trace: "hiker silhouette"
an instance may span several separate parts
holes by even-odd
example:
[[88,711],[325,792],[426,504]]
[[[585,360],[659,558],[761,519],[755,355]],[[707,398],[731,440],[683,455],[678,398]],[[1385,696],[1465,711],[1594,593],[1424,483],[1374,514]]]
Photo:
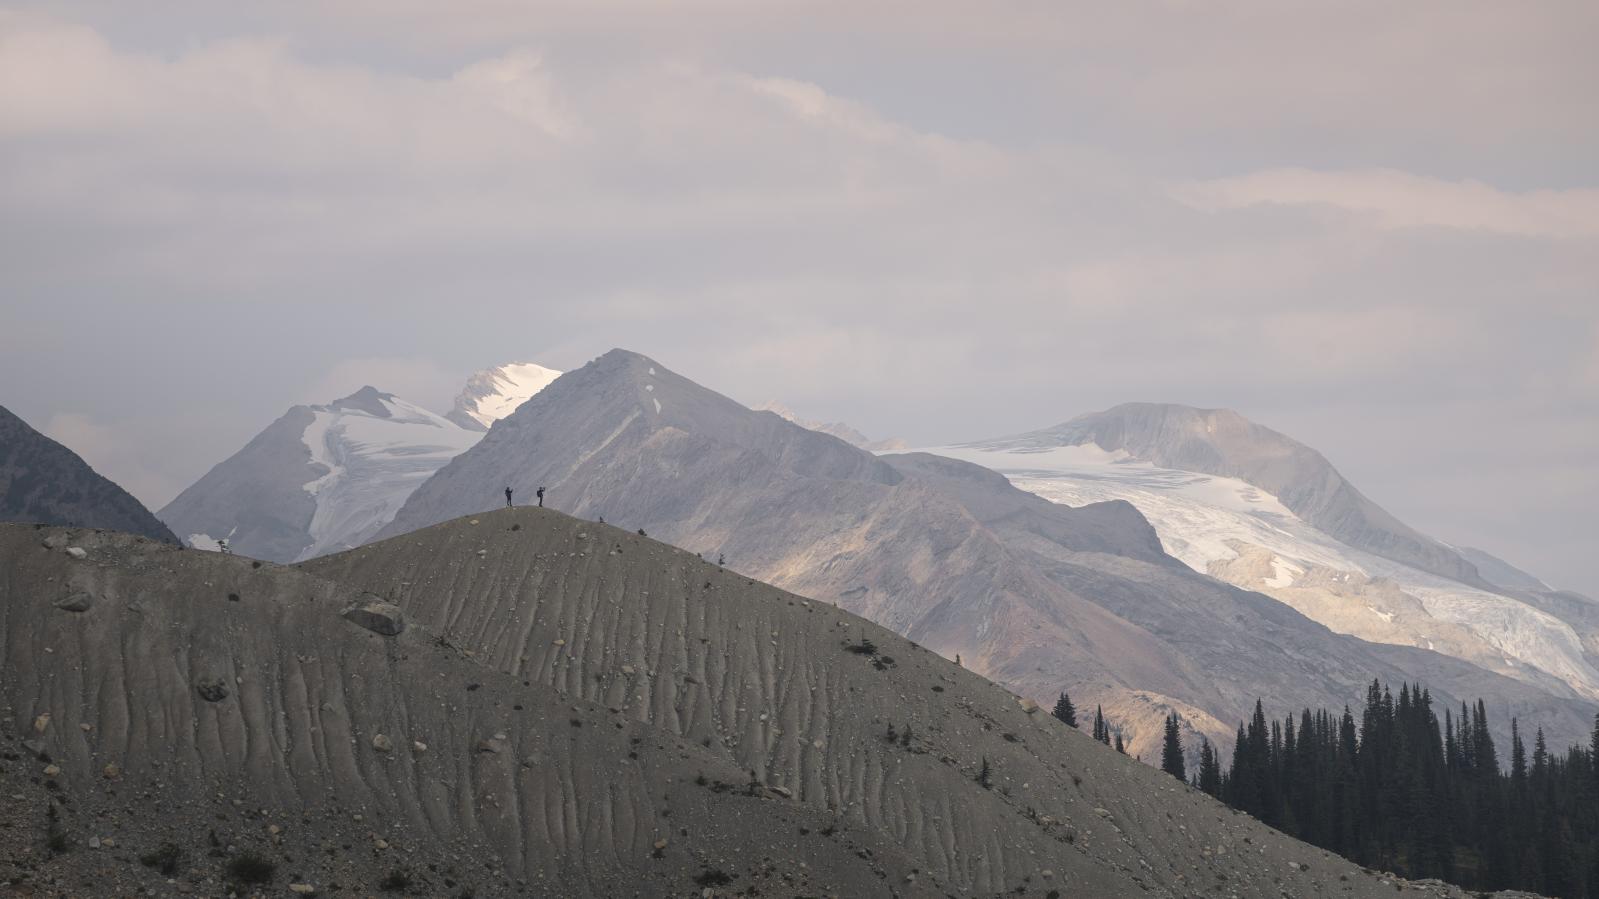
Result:
[[507,507],[512,507],[513,503],[512,502],[513,489],[507,486],[504,491],[506,499]]
[[545,488],[541,486],[537,489],[536,494],[538,501],[538,506],[542,508],[544,505]]

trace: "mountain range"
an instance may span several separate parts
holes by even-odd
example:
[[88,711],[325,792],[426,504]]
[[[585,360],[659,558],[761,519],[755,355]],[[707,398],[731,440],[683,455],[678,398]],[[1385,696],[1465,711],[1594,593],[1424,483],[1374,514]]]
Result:
[[1276,599],[1229,585],[1189,567],[1165,551],[1157,528],[1126,500],[1067,506],[1027,493],[987,468],[930,453],[875,455],[771,413],[752,411],[641,356],[618,349],[562,377],[499,422],[470,450],[453,459],[411,495],[380,536],[393,536],[493,506],[503,485],[524,494],[545,485],[551,507],[637,529],[727,564],[742,573],[858,613],[1041,702],[1065,688],[1083,704],[1103,705],[1138,754],[1152,754],[1169,711],[1216,744],[1227,745],[1258,697],[1274,708],[1335,707],[1358,700],[1371,679],[1423,681],[1448,701],[1485,697],[1506,723],[1512,715],[1539,719],[1557,742],[1585,737],[1590,715],[1586,694],[1555,676],[1522,680],[1438,652],[1368,641],[1334,632]]
[[1156,529],[1166,550],[1194,569],[1241,587],[1269,595],[1332,629],[1370,642],[1423,647],[1538,686],[1568,687],[1589,700],[1599,699],[1599,633],[1594,629],[1596,605],[1582,597],[1553,590],[1539,580],[1479,550],[1460,550],[1418,533],[1363,495],[1314,450],[1229,411],[1158,404],[1127,404],[1041,431],[931,450],[1002,472],[1018,487],[1050,500],[1071,505],[1121,499],[1134,505]]

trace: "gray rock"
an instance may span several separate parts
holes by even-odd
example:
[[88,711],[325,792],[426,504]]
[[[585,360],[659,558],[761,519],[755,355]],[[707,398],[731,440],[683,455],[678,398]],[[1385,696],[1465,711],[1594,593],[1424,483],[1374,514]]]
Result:
[[201,698],[209,702],[220,702],[229,696],[230,692],[225,679],[220,677],[203,677],[197,681],[196,688]]
[[72,558],[78,560],[86,559],[87,555],[87,551],[81,547],[73,546],[65,549],[66,554]]

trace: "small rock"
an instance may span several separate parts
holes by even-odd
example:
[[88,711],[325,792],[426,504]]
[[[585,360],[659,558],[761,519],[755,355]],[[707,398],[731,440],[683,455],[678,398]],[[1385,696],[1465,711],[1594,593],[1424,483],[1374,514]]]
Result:
[[97,836],[89,836],[87,843],[89,848],[96,850],[100,849],[102,844],[101,839]]
[[558,646],[564,646],[567,642],[563,639],[559,639],[559,638],[553,641],[553,645]]
[[291,892],[302,895],[311,895],[315,894],[316,890],[314,886],[308,883],[292,883],[288,886]]
[[66,542],[66,537],[58,532],[47,537],[42,541],[42,545],[48,549],[58,549],[64,546]]
[[469,522],[470,525],[476,525],[480,522],[476,519],[471,519]]
[[381,838],[375,838],[373,842],[374,849],[385,850],[389,848],[390,844],[385,840]]
[[399,607],[375,597],[369,597],[342,611],[342,617],[370,631],[385,636],[395,636],[404,631],[405,625],[403,614]]
[[666,848],[668,844],[668,840],[664,838],[654,841],[653,847],[657,850],[662,850]]
[[47,777],[54,777],[60,774],[62,769],[58,765],[50,764],[43,769],[43,775]]
[[634,666],[624,664],[621,667],[621,672],[626,676],[634,676],[636,673]]
[[104,766],[103,771],[103,776],[108,779],[114,779],[120,776],[121,770],[119,766],[114,763],[111,763]]
[[37,716],[33,723],[33,728],[36,733],[42,734],[47,730],[51,720],[51,713],[45,712]]
[[54,603],[55,608],[71,612],[84,612],[90,609],[94,603],[94,598],[89,593],[82,591],[77,591],[59,600]]
[[1040,707],[1036,701],[1029,698],[1021,698],[1018,702],[1023,711],[1029,714],[1037,713]]
[[427,744],[421,741],[413,741],[413,751],[420,753],[426,752],[428,748]]
[[374,735],[371,741],[372,746],[376,751],[388,753],[392,750],[392,742],[389,737],[381,733]]
[[197,682],[196,687],[201,698],[209,702],[218,702],[225,699],[230,695],[225,679],[218,677],[202,678]]
[[102,847],[107,849],[114,848],[116,844],[115,840],[110,837],[104,837],[100,839]]
[[1054,877],[1054,871],[1050,869],[1046,869],[1040,872],[1041,879],[1048,880]]
[[774,793],[785,798],[792,798],[792,792],[789,788],[781,786],[773,786],[768,788]]
[[80,730],[86,733],[91,732],[93,728],[91,724],[85,723],[79,723]]
[[504,748],[502,743],[496,739],[483,739],[478,742],[476,746],[477,751],[481,753],[499,754]]
[[87,552],[83,548],[74,546],[75,547],[69,547],[64,551],[72,558],[78,560],[84,560],[87,556]]
[[272,824],[267,827],[269,835],[277,835],[281,833],[283,829],[278,825]]

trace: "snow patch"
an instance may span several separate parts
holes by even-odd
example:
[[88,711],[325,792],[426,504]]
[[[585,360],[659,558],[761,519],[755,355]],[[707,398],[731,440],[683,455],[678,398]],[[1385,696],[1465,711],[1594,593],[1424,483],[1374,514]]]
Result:
[[455,410],[486,427],[509,415],[524,402],[541,391],[560,376],[562,372],[533,363],[520,362],[502,365],[478,372],[469,379],[466,389],[456,398]]

